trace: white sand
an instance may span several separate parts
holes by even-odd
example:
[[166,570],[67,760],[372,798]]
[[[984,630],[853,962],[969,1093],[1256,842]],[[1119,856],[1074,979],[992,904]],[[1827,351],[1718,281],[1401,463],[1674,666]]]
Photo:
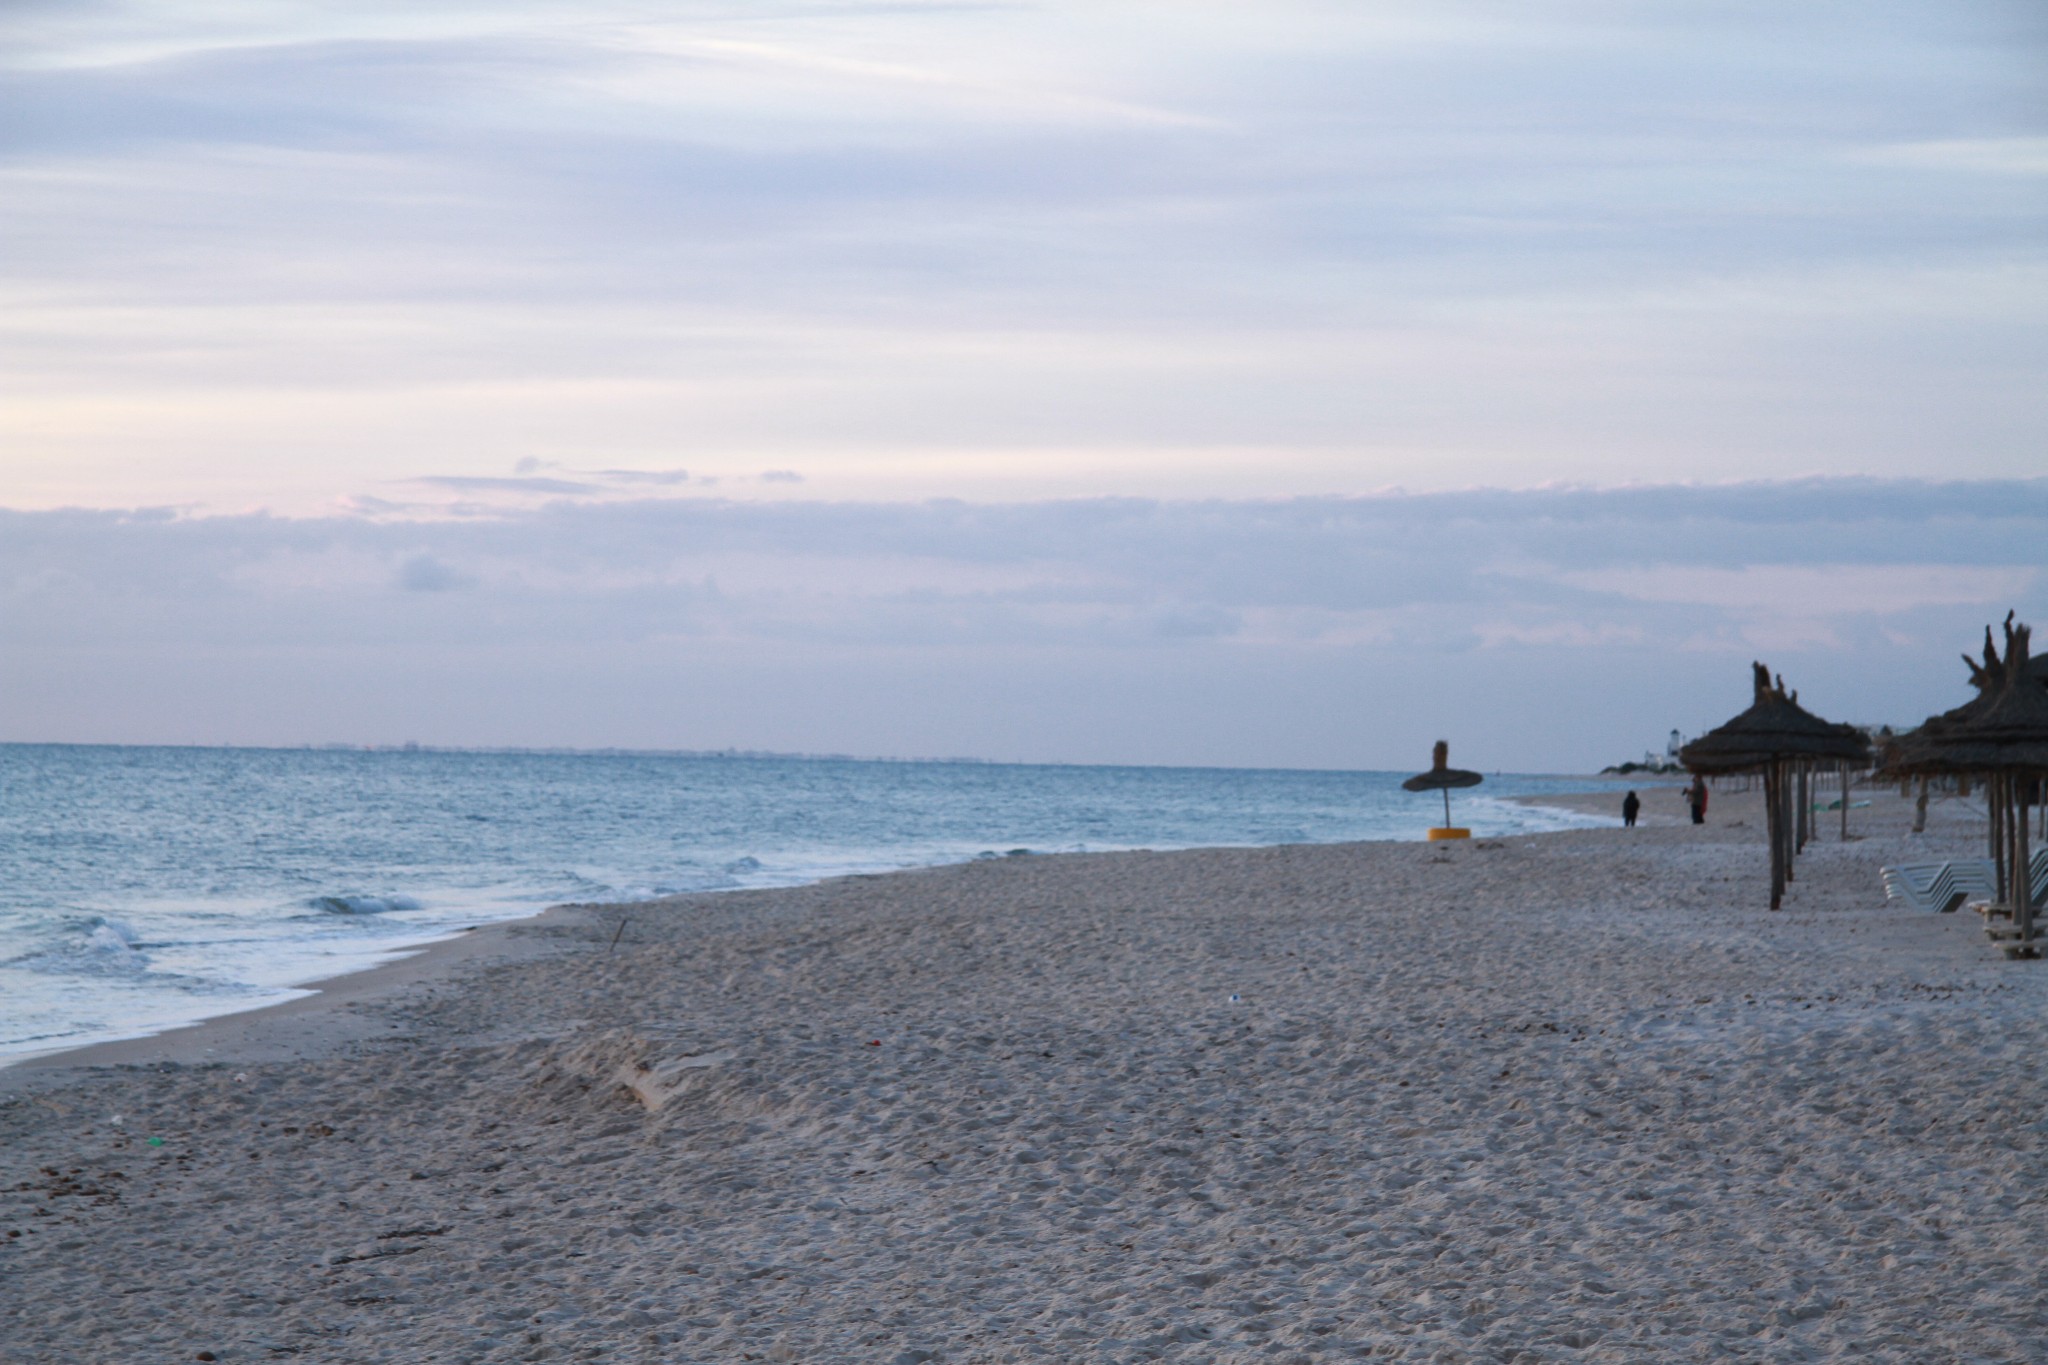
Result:
[[1769,914],[1753,805],[1722,795],[1706,828],[1685,826],[1675,793],[1646,791],[1649,825],[1443,847],[1375,845],[1031,858],[637,907],[615,952],[620,909],[582,908],[495,930],[296,1007],[0,1073],[0,1236],[0,1353],[8,1361],[617,1361],[2048,1360],[2047,964],[2004,961],[1967,913],[1938,918],[1884,907],[1875,867],[1902,857],[1979,851],[1948,808],[1930,837],[1903,837],[1910,806],[1888,795],[1855,822],[1871,839],[1811,849],[1785,912]]

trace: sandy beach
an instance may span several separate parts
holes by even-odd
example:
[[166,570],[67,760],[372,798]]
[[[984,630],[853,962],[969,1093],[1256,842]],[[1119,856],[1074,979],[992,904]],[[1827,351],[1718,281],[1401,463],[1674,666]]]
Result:
[[27,1362],[802,1361],[2015,1361],[2048,1359],[2048,964],[2004,961],[1968,913],[1936,917],[1884,904],[1877,867],[1922,856],[1982,856],[1981,828],[1961,802],[1937,806],[1930,834],[1908,836],[1911,803],[1879,791],[1844,844],[1825,823],[1782,913],[1768,912],[1757,800],[1726,792],[1696,829],[1672,789],[1647,789],[1645,825],[1435,846],[1393,843],[1012,858],[785,890],[573,908],[482,930],[286,1007],[0,1070],[0,1360]]

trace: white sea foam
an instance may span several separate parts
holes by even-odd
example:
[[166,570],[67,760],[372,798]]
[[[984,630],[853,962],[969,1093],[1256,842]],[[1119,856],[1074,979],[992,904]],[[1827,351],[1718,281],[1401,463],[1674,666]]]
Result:
[[416,898],[403,895],[327,895],[311,898],[307,903],[308,907],[336,914],[364,915],[423,909],[422,903]]
[[88,934],[88,943],[95,949],[107,952],[134,952],[137,935],[134,929],[119,919],[102,919]]

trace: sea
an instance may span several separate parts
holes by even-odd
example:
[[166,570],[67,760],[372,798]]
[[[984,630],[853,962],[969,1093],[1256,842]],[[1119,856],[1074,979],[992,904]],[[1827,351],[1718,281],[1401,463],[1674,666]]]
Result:
[[[793,885],[845,874],[1064,852],[1416,839],[1442,818],[1441,796],[1401,791],[1402,773],[902,761],[709,754],[158,747],[0,744],[0,1061],[151,1033],[304,995],[309,983],[364,968],[475,924],[530,915],[559,902],[628,902],[679,893]],[[1504,799],[1589,788],[1588,778],[1491,774],[1481,788],[1453,793],[1454,817],[1480,837],[1614,822]]]

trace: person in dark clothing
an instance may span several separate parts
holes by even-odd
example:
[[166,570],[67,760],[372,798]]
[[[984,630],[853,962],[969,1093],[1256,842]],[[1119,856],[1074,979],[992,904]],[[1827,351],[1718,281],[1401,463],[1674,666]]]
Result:
[[1625,827],[1632,827],[1636,825],[1641,803],[1635,791],[1631,790],[1626,795],[1622,804],[1622,811]]
[[1692,823],[1696,825],[1703,824],[1708,802],[1708,790],[1703,776],[1696,774],[1693,782],[1686,792]]

